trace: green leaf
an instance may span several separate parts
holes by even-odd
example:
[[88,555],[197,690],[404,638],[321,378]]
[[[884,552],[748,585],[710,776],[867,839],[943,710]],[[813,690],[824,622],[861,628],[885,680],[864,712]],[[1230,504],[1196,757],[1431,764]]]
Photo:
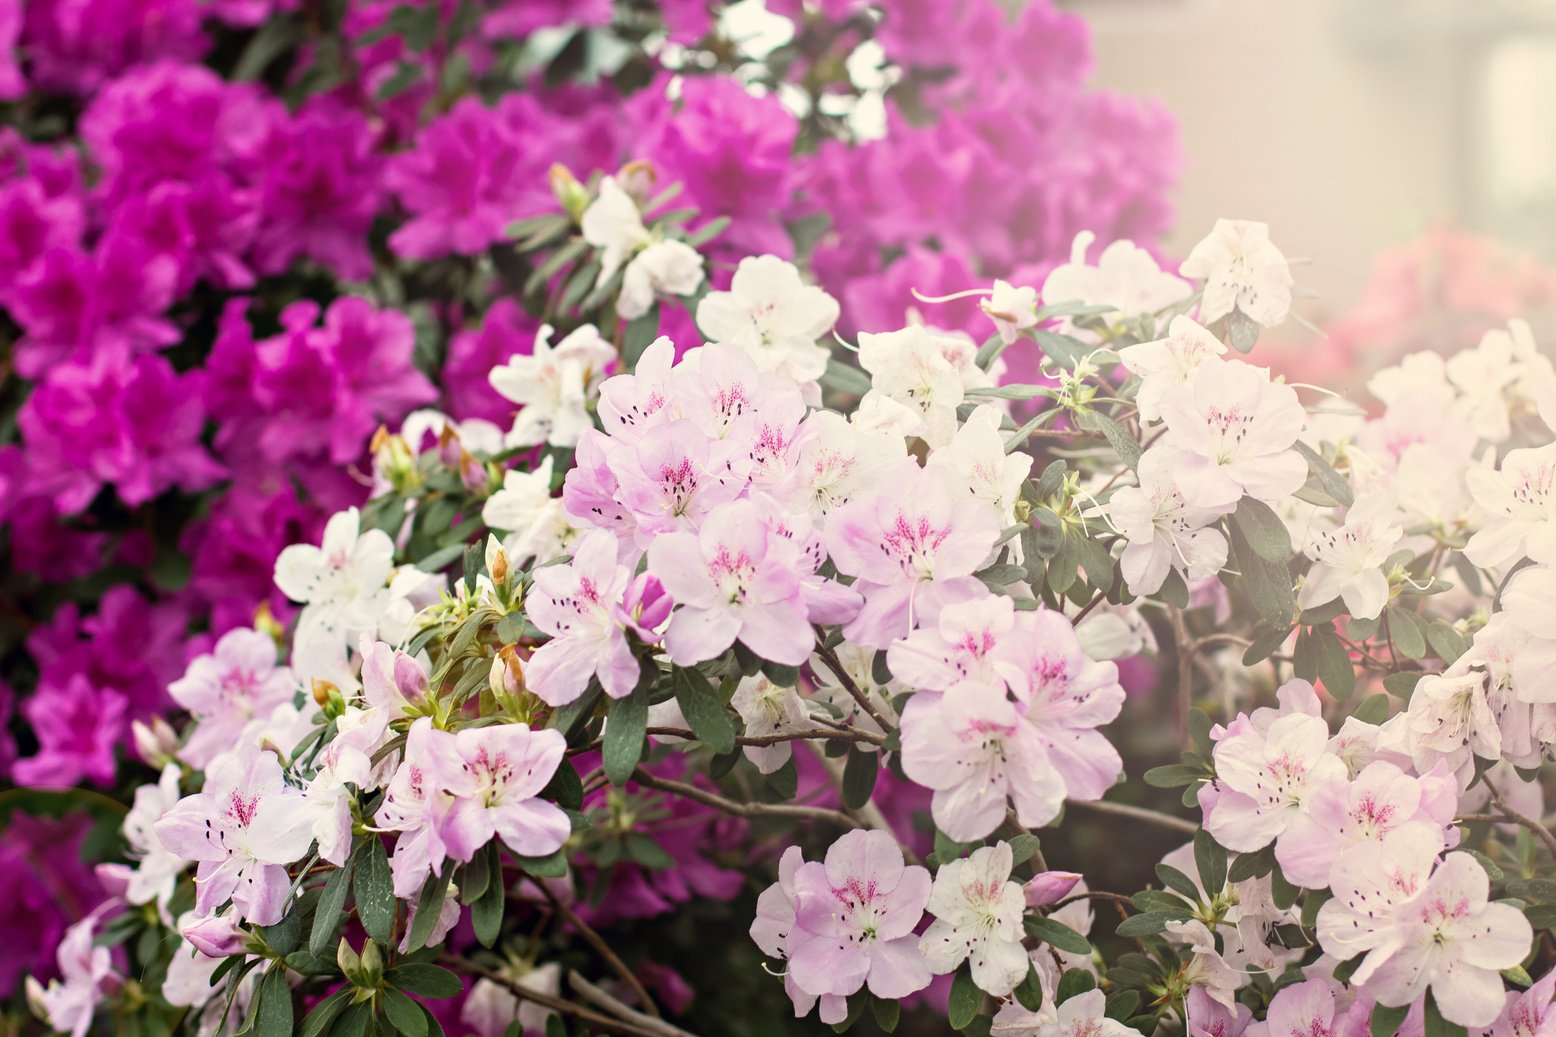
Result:
[[1404,657],[1413,660],[1426,656],[1427,648],[1424,629],[1419,618],[1409,611],[1391,606],[1385,610],[1390,641],[1397,652]]
[[1394,1037],[1408,1012],[1410,1005],[1396,1007],[1375,1003],[1370,1018],[1370,1029],[1371,1037]]
[[1450,666],[1470,648],[1470,640],[1451,626],[1441,620],[1434,620],[1428,625],[1426,634],[1429,645],[1446,666]]
[[1056,1004],[1061,1004],[1072,998],[1096,989],[1096,978],[1088,971],[1077,968],[1069,968],[1064,971],[1056,987],[1055,994]]
[[318,1037],[325,1032],[336,1017],[346,1006],[350,997],[354,996],[355,990],[349,985],[336,991],[316,1004],[305,1017],[299,1032],[299,1037]]
[[1360,721],[1376,726],[1380,725],[1388,719],[1389,713],[1389,700],[1387,695],[1379,694],[1373,694],[1365,697],[1353,712],[1353,716]]
[[1164,931],[1169,922],[1184,919],[1164,912],[1153,911],[1133,915],[1118,924],[1115,931],[1117,935],[1133,939],[1153,935]]
[[1348,483],[1316,450],[1299,440],[1293,446],[1308,462],[1310,476],[1304,490],[1318,490],[1328,501],[1313,499],[1317,495],[1310,492],[1305,497],[1300,489],[1297,495],[1300,499],[1323,506],[1337,505],[1347,507],[1354,503],[1354,495]]
[[767,784],[785,800],[793,799],[797,793],[798,785],[798,774],[794,760],[792,756],[783,766],[766,776]]
[[517,863],[524,871],[532,876],[542,878],[560,878],[567,874],[568,865],[564,850],[560,849],[551,854],[543,857],[530,857],[516,856]]
[[1235,883],[1269,874],[1275,862],[1272,846],[1267,846],[1258,852],[1241,854],[1230,864],[1228,880]]
[[1040,848],[1040,841],[1038,837],[1030,833],[1022,833],[1009,840],[1012,856],[1013,867],[1024,863],[1035,855]]
[[1226,883],[1227,867],[1227,853],[1208,832],[1201,829],[1195,833],[1193,842],[1196,867],[1203,888],[1213,895],[1223,889]]
[[397,1032],[413,1037],[424,1037],[427,1033],[427,1020],[420,1005],[397,989],[390,988],[382,991],[380,996],[385,1017]]
[[1241,523],[1234,521],[1229,524],[1229,539],[1233,562],[1241,576],[1241,584],[1258,613],[1268,626],[1275,629],[1289,629],[1296,613],[1296,600],[1290,573],[1286,563],[1273,561],[1261,555],[1248,541]]
[[725,704],[704,675],[697,669],[677,667],[671,673],[671,683],[675,698],[694,734],[716,754],[729,753],[735,746],[735,728]]
[[855,396],[862,396],[872,388],[871,378],[857,367],[829,357],[825,371],[819,381],[824,387]]
[[645,664],[645,674],[631,694],[613,702],[605,728],[603,746],[603,763],[606,777],[613,785],[621,786],[629,780],[639,761],[643,750],[649,702],[653,681]]
[[1394,695],[1408,700],[1412,694],[1416,685],[1425,674],[1418,672],[1401,672],[1384,675],[1383,684],[1388,692]]
[[358,917],[370,936],[381,946],[393,946],[391,938],[396,910],[391,871],[381,839],[369,836],[355,870],[353,889]]
[[286,979],[286,969],[278,963],[272,965],[260,982],[253,1011],[253,1032],[256,1037],[290,1037],[293,1033],[293,1003],[291,989]]
[[1049,917],[1041,916],[1031,916],[1025,919],[1025,927],[1028,934],[1059,950],[1077,954],[1091,954],[1091,948],[1086,938],[1073,929]]
[[330,873],[321,891],[314,918],[308,948],[315,957],[328,958],[335,944],[334,935],[342,919],[345,903],[350,887],[350,881],[356,857],[352,854],[343,865]]
[[963,1030],[972,1022],[983,1002],[983,992],[974,984],[969,969],[965,966],[956,971],[949,997],[948,1012],[948,1021],[953,1029]]
[[1316,923],[1317,915],[1323,904],[1332,899],[1332,894],[1328,889],[1324,890],[1310,891],[1304,898],[1301,917],[1302,927],[1311,929]]
[[1182,764],[1169,764],[1152,768],[1145,772],[1144,779],[1148,785],[1158,788],[1175,788],[1195,784],[1207,776],[1203,769]]
[[1248,545],[1261,557],[1273,562],[1284,563],[1292,556],[1293,550],[1289,533],[1285,524],[1268,505],[1251,497],[1245,497],[1240,500],[1231,516],[1231,522],[1240,531]]
[[1085,410],[1077,414],[1077,424],[1084,429],[1101,432],[1126,466],[1132,470],[1137,468],[1142,452],[1140,444],[1118,422],[1096,410]]
[[1275,629],[1266,629],[1255,637],[1246,650],[1242,658],[1243,665],[1252,666],[1266,659],[1282,646],[1291,633],[1289,620]]
[[844,769],[841,792],[844,805],[851,809],[859,809],[869,802],[875,786],[878,771],[879,753],[861,751],[857,747],[849,753]]
[[505,907],[506,892],[495,842],[489,845],[492,858],[490,878],[484,890],[471,906],[471,919],[478,941],[485,947],[493,946],[500,931]]
[[1115,990],[1106,996],[1105,1017],[1111,1019],[1122,1022],[1134,1015],[1138,1010],[1141,999],[1140,990],[1132,989]]
[[1336,700],[1344,702],[1355,692],[1355,672],[1351,659],[1332,627],[1325,626],[1312,629],[1311,637],[1316,655],[1316,674],[1319,681]]
[[1192,902],[1198,902],[1203,893],[1196,887],[1192,879],[1181,871],[1167,864],[1160,863],[1154,868],[1158,878],[1168,887]]
[[414,918],[410,926],[408,952],[414,952],[424,947],[439,919],[453,873],[453,867],[443,867],[440,875],[429,877],[425,882],[418,901]]
[[410,963],[402,964],[388,970],[385,974],[385,979],[394,986],[407,992],[433,998],[446,998],[458,995],[464,987],[456,974],[442,967],[428,963]]
[[1271,887],[1272,899],[1276,907],[1284,911],[1294,904],[1301,889],[1287,880],[1277,863],[1271,870]]
[[888,1034],[894,1033],[900,1018],[900,1003],[895,999],[876,997],[872,995],[871,1000],[872,1015],[881,1031]]
[[1543,930],[1556,929],[1556,905],[1531,905],[1524,908],[1524,913],[1532,928]]

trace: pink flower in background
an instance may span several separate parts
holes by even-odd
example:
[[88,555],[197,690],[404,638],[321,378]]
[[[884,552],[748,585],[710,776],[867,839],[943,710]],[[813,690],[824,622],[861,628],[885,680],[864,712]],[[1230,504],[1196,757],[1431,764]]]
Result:
[[128,725],[126,696],[114,688],[95,686],[84,674],[76,673],[60,684],[42,683],[21,710],[31,723],[40,744],[39,753],[15,762],[11,775],[22,785],[64,788],[86,779],[100,786],[112,786],[116,765],[116,750],[125,737]]
[[192,767],[201,768],[236,743],[244,726],[256,716],[267,716],[276,705],[290,701],[298,685],[288,668],[277,664],[276,642],[267,634],[251,629],[235,629],[223,635],[211,653],[194,658],[185,674],[169,686],[168,693],[183,708],[190,711],[199,722],[180,754]]

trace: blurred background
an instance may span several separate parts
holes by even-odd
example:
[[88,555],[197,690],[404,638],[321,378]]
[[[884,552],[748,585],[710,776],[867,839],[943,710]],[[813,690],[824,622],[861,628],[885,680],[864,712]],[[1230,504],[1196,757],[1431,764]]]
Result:
[[1298,281],[1320,293],[1302,312],[1321,326],[1360,302],[1376,259],[1433,230],[1454,229],[1492,236],[1514,252],[1499,258],[1527,274],[1527,259],[1556,260],[1556,4],[1537,0],[1072,0],[1061,6],[1084,17],[1092,28],[1096,86],[1159,98],[1178,120],[1183,167],[1174,196],[1177,220],[1162,244],[1167,253],[1183,255],[1218,215],[1265,220],[1286,255],[1315,260],[1297,271]]

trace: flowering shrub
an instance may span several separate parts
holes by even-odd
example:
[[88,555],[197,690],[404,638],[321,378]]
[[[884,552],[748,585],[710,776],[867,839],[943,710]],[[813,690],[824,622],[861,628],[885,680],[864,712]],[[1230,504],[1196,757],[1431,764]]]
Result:
[[[689,347],[696,291],[728,288],[735,261],[749,252],[812,259],[833,298],[865,285],[856,324],[879,332],[904,323],[910,285],[937,291],[1020,257],[1040,271],[1060,260],[1079,230],[1150,240],[1167,221],[1163,194],[1174,167],[1172,124],[1158,108],[1085,89],[1087,40],[1080,22],[1039,2],[1010,17],[995,0],[960,5],[773,2],[769,43],[747,43],[741,23],[702,0],[408,4],[377,0],[92,0],[82,3],[0,0],[0,556],[0,778],[34,791],[5,798],[0,854],[37,874],[72,875],[70,890],[48,881],[0,910],[0,996],[17,992],[22,974],[52,975],[59,929],[85,914],[101,893],[74,857],[84,841],[101,858],[115,808],[93,792],[48,797],[35,790],[92,786],[124,798],[146,776],[131,752],[133,729],[154,755],[153,719],[177,704],[210,717],[221,703],[220,683],[175,683],[194,657],[254,658],[255,642],[217,649],[228,630],[294,623],[293,585],[273,584],[275,557],[291,542],[319,542],[329,516],[369,501],[372,435],[382,425],[403,433],[377,446],[417,454],[444,433],[444,419],[406,416],[429,406],[458,421],[473,486],[521,404],[526,425],[508,436],[511,449],[564,435],[541,424],[537,395],[572,386],[531,384],[522,364],[506,383],[487,380],[492,367],[530,352],[543,321],[571,331],[589,319],[639,316],[635,339],[661,329]],[[586,205],[601,173],[619,173],[620,196],[582,234],[555,201]],[[598,363],[608,343],[557,335],[538,354]],[[230,715],[200,737],[212,753],[242,726]],[[454,524],[406,545],[424,562]],[[953,212],[940,204],[948,187],[986,208]],[[881,109],[886,135],[861,133],[864,109]],[[399,588],[407,619],[430,592]],[[528,229],[515,252],[512,224],[545,215]],[[992,103],[1008,109],[996,126],[984,114]],[[252,708],[269,708],[278,676]],[[644,910],[664,890],[644,884]]]
[[[528,352],[491,368],[490,385],[521,408],[507,427],[420,413],[373,440],[373,496],[276,558],[275,587],[300,609],[291,627],[229,630],[170,687],[192,720],[147,746],[162,775],[138,791],[123,830],[128,861],[100,869],[113,895],[60,941],[58,981],[27,984],[34,1007],[55,1029],[85,1033],[96,1013],[157,1033],[184,1019],[261,1034],[472,1031],[658,1035],[755,1030],[752,1003],[718,1007],[719,983],[785,992],[796,1020],[1009,1035],[1544,1033],[1554,988],[1544,933],[1556,917],[1539,769],[1556,737],[1545,717],[1556,574],[1551,495],[1556,373],[1518,322],[1451,358],[1416,353],[1371,379],[1378,417],[1242,359],[1290,310],[1292,275],[1264,224],[1221,220],[1173,275],[1126,241],[1054,269],[1039,290],[1007,280],[970,293],[993,332],[983,341],[929,322],[855,336],[858,367],[820,345],[846,311],[779,256],[742,258],[727,290],[707,288],[700,245],[617,177],[556,181],[564,209],[515,227],[517,251],[575,293]],[[1166,699],[1179,760],[1131,775],[1118,748],[1133,656],[1156,651],[1176,684]],[[1101,819],[1143,848],[1154,830],[1173,840],[1147,885],[1103,886],[1119,869],[1066,838]],[[700,905],[734,899],[760,958],[696,961]],[[684,299],[699,331],[689,343],[658,335],[655,307]],[[657,918],[664,936],[633,935],[642,918]],[[1022,353],[1038,380],[1011,376]]]

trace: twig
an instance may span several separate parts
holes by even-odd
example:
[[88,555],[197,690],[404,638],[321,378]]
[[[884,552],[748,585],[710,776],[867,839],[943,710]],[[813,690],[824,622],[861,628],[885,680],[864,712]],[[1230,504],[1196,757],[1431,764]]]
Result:
[[443,959],[456,970],[494,982],[508,990],[521,1000],[526,1000],[561,1014],[577,1019],[605,1032],[626,1037],[666,1037],[667,1031],[607,1016],[562,998],[531,989],[495,970],[487,968],[462,957],[450,955]]
[[1097,900],[1108,901],[1132,907],[1133,903],[1130,897],[1120,894],[1102,891],[1088,891],[1071,895],[1046,908],[1050,913],[1070,904],[1081,901],[1090,900]]
[[569,984],[582,999],[622,1019],[636,1024],[644,1029],[661,1037],[694,1037],[690,1033],[658,1018],[652,1018],[634,1010],[583,977],[575,970],[569,970],[568,976]]
[[1512,821],[1524,827],[1541,840],[1551,854],[1556,858],[1556,836],[1539,821],[1521,813],[1510,807],[1491,781],[1488,774],[1483,774],[1481,779],[1489,791],[1494,805],[1499,809]]
[[537,884],[556,912],[570,925],[578,931],[583,938],[610,966],[633,991],[643,1005],[647,1013],[657,1019],[662,1014],[639,979],[599,934],[583,920],[542,881]]
[[[896,841],[910,864],[917,864],[919,860],[898,835],[872,798],[858,808],[851,808],[851,812],[858,818],[863,827],[886,832]],[[844,774],[844,764],[841,758],[828,757],[820,748],[813,744],[809,746],[821,762],[841,794]]]
[[[871,732],[846,728],[825,727],[758,736],[737,736],[734,744],[744,746],[766,746],[800,740],[832,740],[870,743],[878,746],[884,742],[884,738]],[[697,736],[692,730],[670,727],[647,727],[646,734],[653,736],[681,738],[687,740],[695,740]]]
[[1099,590],[1077,614],[1072,621],[1072,625],[1078,624],[1083,619],[1098,605],[1105,599],[1105,592]]
[[827,646],[823,640],[817,639],[816,652],[835,674],[841,685],[876,723],[883,733],[892,731],[893,727],[846,672],[833,649]]
[[1100,800],[1090,801],[1070,799],[1066,801],[1067,806],[1077,807],[1096,812],[1131,818],[1164,828],[1192,835],[1198,830],[1198,826],[1186,819],[1131,805]]
[[639,768],[634,772],[632,780],[645,787],[684,797],[736,816],[745,818],[766,817],[779,817],[827,822],[849,828],[865,827],[860,821],[840,811],[824,808],[784,804],[741,803],[689,784],[656,777]]

